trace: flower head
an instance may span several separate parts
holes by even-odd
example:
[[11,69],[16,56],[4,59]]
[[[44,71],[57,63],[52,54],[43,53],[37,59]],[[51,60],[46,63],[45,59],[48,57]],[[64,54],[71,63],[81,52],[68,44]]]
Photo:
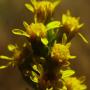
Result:
[[67,11],[67,14],[63,14],[62,19],[62,23],[63,27],[65,27],[68,31],[69,32],[77,32],[78,30],[79,29],[84,25],[79,23],[79,18],[73,17],[71,15],[69,11]]
[[62,0],[56,0],[58,1],[51,2],[47,0],[38,1],[34,0],[31,0],[31,2],[33,6],[32,6],[28,4],[26,4],[26,7],[35,14],[35,21],[39,22],[44,21],[49,17],[51,17],[55,8],[60,2]]
[[57,43],[58,44],[54,44],[54,46],[52,48],[51,53],[51,57],[55,60],[59,62],[61,62],[66,61],[70,59],[75,58],[75,56],[71,56],[70,53],[70,49],[69,51],[70,44],[67,44],[65,45]]
[[[66,88],[65,90],[86,90],[87,86],[86,88],[86,85],[84,85],[82,80],[80,80],[75,77],[67,77],[69,78],[65,78],[65,81],[64,79]],[[62,88],[62,90],[63,90],[63,89]]]
[[63,14],[62,17],[62,23],[61,21],[62,25],[61,25],[63,28],[64,34],[65,32],[68,37],[68,41],[69,41],[76,35],[74,34],[78,34],[82,39],[85,43],[88,43],[88,40],[79,32],[78,32],[80,28],[84,25],[83,23],[81,24],[79,23],[79,19],[81,18],[76,17],[78,18],[71,16],[70,11],[67,11],[67,14]]
[[0,55],[0,59],[3,59],[8,61],[8,64],[3,66],[0,66],[0,69],[7,68],[5,67],[11,66],[15,66],[19,61],[21,53],[21,50],[19,49],[20,48],[14,45],[10,44],[8,46],[8,50],[12,52],[13,52],[12,56],[10,57],[2,55]]
[[46,31],[47,31],[45,26],[41,23],[34,23],[30,24],[27,28],[27,32],[26,30],[27,34],[29,34],[31,38],[39,37],[42,38],[46,37]]

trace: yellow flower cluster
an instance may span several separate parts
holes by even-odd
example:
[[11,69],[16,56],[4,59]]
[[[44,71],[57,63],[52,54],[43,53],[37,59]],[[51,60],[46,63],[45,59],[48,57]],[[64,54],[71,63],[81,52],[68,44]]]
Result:
[[58,44],[54,44],[54,46],[52,48],[51,53],[51,57],[56,60],[59,60],[57,61],[61,62],[65,61],[69,59],[75,58],[75,56],[71,56],[70,53],[70,49],[69,51],[70,44],[67,44],[65,45],[57,43]]
[[47,30],[43,23],[34,23],[30,24],[27,28],[27,32],[26,30],[27,34],[29,34],[31,38],[35,38],[38,37],[42,38],[46,37],[46,34]]
[[[35,22],[42,22],[42,21],[45,21],[47,18],[50,18],[52,15],[55,8],[60,3],[61,0],[59,0],[52,2],[46,0],[42,0],[42,1],[31,0],[32,5],[29,4],[26,4],[26,7],[35,14]],[[33,6],[32,6],[33,5]]]
[[71,76],[76,72],[74,70],[70,69],[70,64],[69,60],[72,59],[76,58],[76,56],[71,56],[70,49],[71,43],[71,39],[77,34],[82,38],[85,43],[88,43],[88,41],[84,38],[82,34],[77,31],[84,25],[79,23],[79,18],[78,18],[71,16],[70,12],[68,10],[67,13],[62,15],[62,20],[60,21],[55,20],[51,20],[55,7],[59,4],[61,0],[51,0],[53,1],[47,0],[30,0],[31,2],[31,4],[25,4],[25,5],[27,8],[28,9],[34,13],[34,19],[35,21],[33,23],[29,24],[25,21],[24,20],[23,24],[25,28],[25,31],[20,29],[13,29],[12,32],[17,35],[19,35],[26,36],[28,41],[24,42],[24,44],[22,48],[20,48],[16,45],[11,45],[13,44],[8,45],[8,50],[12,52],[12,56],[11,57],[3,56],[5,55],[0,55],[0,59],[4,59],[9,61],[10,62],[6,65],[0,66],[0,70],[9,66],[13,66],[17,65],[22,75],[27,82],[32,81],[32,85],[34,85],[36,89],[34,90],[86,90],[86,85],[84,85],[82,79],[81,81],[75,77]]
[[35,12],[37,15],[37,17],[41,18],[38,16],[44,17],[49,16],[47,15],[51,16],[53,11],[55,7],[56,6],[52,5],[54,4],[48,1],[43,1],[39,2],[36,2],[34,8],[35,6]]
[[2,55],[1,54],[0,59],[3,59],[8,61],[8,64],[4,66],[5,65],[1,66],[0,65],[0,69],[2,69],[10,66],[14,66],[20,62],[20,58],[22,58],[20,56],[22,52],[20,51],[22,50],[18,49],[20,48],[14,45],[10,44],[9,46],[8,44],[8,50],[12,52],[12,56],[10,57]]
[[63,27],[65,27],[68,31],[69,32],[77,32],[79,28],[80,29],[83,25],[84,24],[79,24],[79,18],[73,17],[71,15],[69,11],[67,11],[67,14],[63,14],[62,17],[62,23]]

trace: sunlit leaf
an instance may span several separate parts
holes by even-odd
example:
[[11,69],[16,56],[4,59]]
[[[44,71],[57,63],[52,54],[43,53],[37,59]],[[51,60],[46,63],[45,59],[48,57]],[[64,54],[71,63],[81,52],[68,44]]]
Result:
[[52,44],[53,46],[53,44],[57,38],[57,34],[53,31],[55,30],[48,30],[47,33],[48,44],[51,46]]
[[67,37],[65,33],[64,32],[62,39],[62,44],[66,44],[67,40]]
[[34,10],[33,6],[27,3],[26,2],[25,6],[28,10],[34,12]]
[[75,72],[74,70],[64,70],[66,71],[61,70],[62,76],[63,79],[67,77],[71,76],[76,73]]
[[47,38],[41,38],[41,42],[45,45],[49,44],[48,43],[48,42]]
[[16,48],[16,46],[11,44],[8,45],[8,50],[11,51],[15,50]]
[[13,58],[2,55],[1,54],[0,59],[10,60],[13,60]]
[[20,35],[28,37],[30,37],[26,32],[20,29],[13,29],[12,32],[13,34]]
[[88,40],[80,33],[77,34],[82,38],[82,40],[86,43],[88,43]]
[[25,21],[24,20],[23,24],[26,30],[28,28],[29,24]]
[[53,21],[51,22],[46,25],[47,29],[47,30],[56,29],[54,28],[59,28],[61,24],[60,21]]

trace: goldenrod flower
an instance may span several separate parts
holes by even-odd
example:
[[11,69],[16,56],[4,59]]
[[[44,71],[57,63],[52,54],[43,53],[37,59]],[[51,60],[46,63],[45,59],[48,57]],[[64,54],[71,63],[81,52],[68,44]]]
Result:
[[8,46],[9,51],[12,51],[13,53],[14,54],[10,57],[2,55],[0,55],[0,59],[3,59],[8,61],[8,64],[6,65],[0,66],[0,69],[2,69],[12,65],[12,66],[16,66],[14,65],[19,62],[18,60],[20,59],[21,51],[21,49],[20,51],[18,47],[11,44],[9,45]]
[[[31,0],[32,5],[29,4],[25,4],[26,7],[35,14],[35,21],[39,21],[40,22],[46,20],[47,18],[52,16],[52,14],[56,6],[57,6],[61,0],[57,0],[57,1],[52,2],[47,0],[37,1],[36,0]],[[32,5],[33,5],[33,6]]]
[[67,14],[63,14],[62,17],[62,26],[66,28],[68,31],[69,32],[77,32],[78,30],[79,29],[84,25],[79,23],[79,18],[78,18],[71,16],[70,12],[68,11],[67,10]]
[[70,54],[70,50],[69,49],[70,45],[68,44],[65,45],[57,43],[58,44],[54,44],[54,46],[52,48],[51,53],[51,57],[56,60],[60,62],[62,62],[70,59],[75,58],[75,56],[71,56]]
[[76,33],[80,36],[85,43],[88,43],[87,39],[79,32],[78,32],[80,28],[84,25],[83,23],[81,24],[80,25],[79,20],[81,18],[77,17],[78,18],[71,16],[70,11],[67,11],[67,14],[63,14],[62,17],[62,27],[65,29],[63,29],[65,33],[66,33],[69,38],[67,38],[71,40],[74,36]]
[[66,87],[66,89],[61,89],[64,90],[86,90],[87,88],[85,84],[83,84],[83,80],[80,80],[75,77],[69,77],[64,79],[65,83],[65,87],[64,88]]
[[47,30],[45,26],[43,25],[45,24],[39,23],[34,23],[30,24],[27,28],[26,32],[28,33],[26,34],[29,34],[31,38],[39,37],[42,38],[46,37],[46,34]]

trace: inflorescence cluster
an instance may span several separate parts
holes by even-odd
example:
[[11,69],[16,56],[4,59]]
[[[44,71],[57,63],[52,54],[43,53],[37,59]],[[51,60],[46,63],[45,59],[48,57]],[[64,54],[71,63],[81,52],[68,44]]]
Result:
[[71,69],[70,63],[71,59],[75,59],[77,57],[70,54],[70,48],[72,44],[71,40],[77,35],[80,36],[85,43],[89,43],[79,31],[79,29],[85,24],[81,23],[81,25],[79,22],[80,18],[78,17],[73,17],[68,9],[67,13],[62,15],[62,17],[61,21],[57,20],[54,19],[53,16],[55,9],[61,2],[61,0],[57,0],[53,1],[49,0],[31,0],[31,4],[26,3],[25,5],[27,9],[33,13],[34,17],[34,22],[33,22],[29,24],[25,21],[23,23],[25,30],[17,29],[13,29],[12,32],[13,34],[18,35],[25,36],[27,40],[27,42],[24,42],[24,43],[21,48],[17,45],[9,44],[8,46],[8,50],[12,52],[12,56],[10,57],[6,57],[8,56],[1,55],[0,58],[8,61],[7,65],[0,66],[0,69],[6,68],[10,66],[15,67],[13,66],[18,66],[19,69],[23,77],[28,83],[28,84],[32,85],[35,90],[86,90],[87,88],[85,84],[83,84],[83,81],[85,81],[81,78],[77,78],[75,75],[75,71]]

